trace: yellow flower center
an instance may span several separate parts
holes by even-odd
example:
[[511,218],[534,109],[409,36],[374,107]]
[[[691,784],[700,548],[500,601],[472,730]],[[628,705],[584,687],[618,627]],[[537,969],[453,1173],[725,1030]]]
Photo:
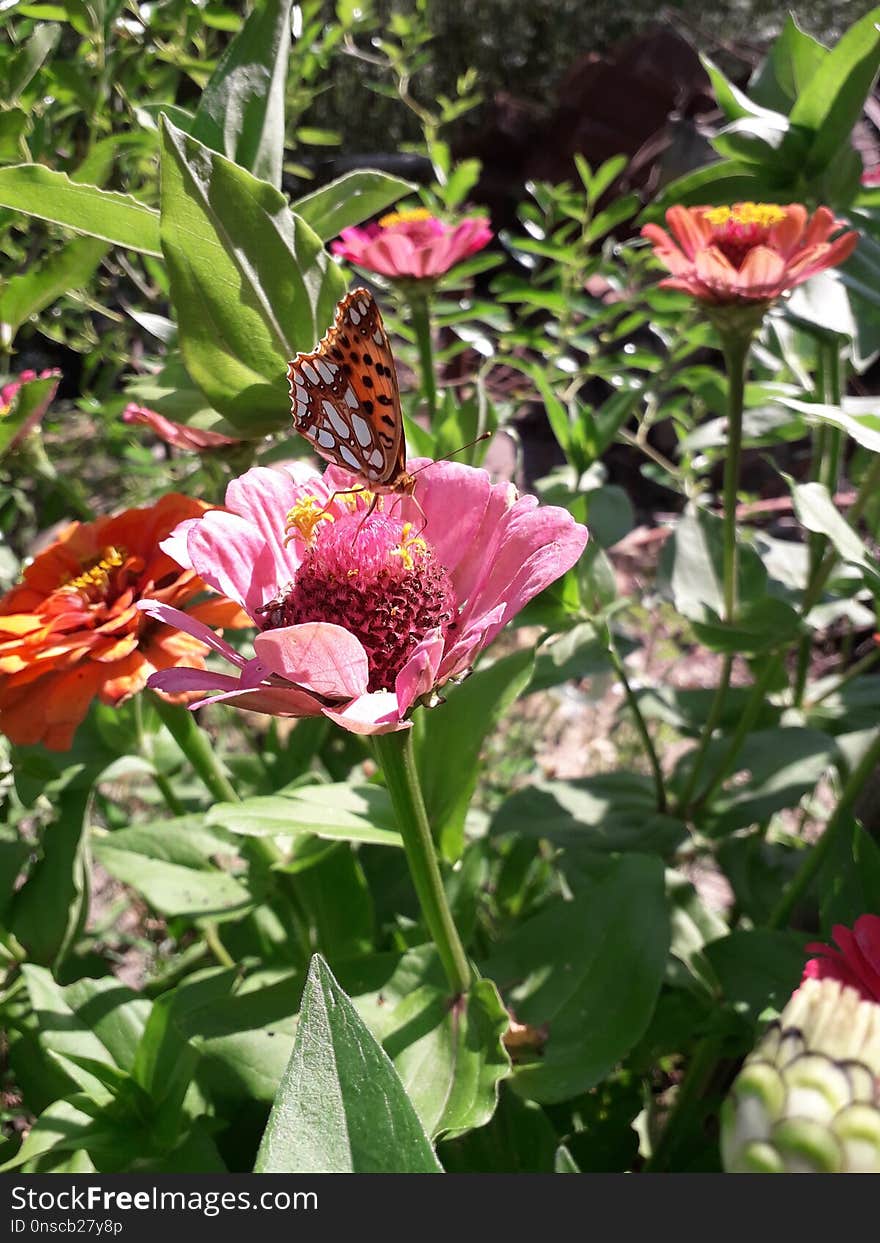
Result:
[[426,542],[420,535],[411,535],[413,523],[406,522],[403,526],[400,545],[390,550],[390,555],[400,557],[406,570],[411,571],[415,563],[413,553],[426,554],[428,550]]
[[378,221],[381,228],[389,228],[401,224],[422,222],[432,218],[432,214],[427,208],[413,208],[387,214]]
[[121,566],[127,558],[126,550],[111,546],[104,549],[103,556],[90,567],[77,576],[67,580],[60,585],[64,589],[88,594],[96,589],[100,592],[106,589],[109,582],[110,573]]
[[751,202],[746,202],[730,206],[721,206],[708,210],[705,214],[705,219],[714,228],[722,228],[727,225],[754,226],[764,229],[769,228],[785,220],[786,214],[782,208],[776,205]]
[[309,495],[301,498],[287,514],[285,524],[285,545],[298,538],[308,546],[314,545],[316,539],[315,530],[322,521],[334,522],[333,517],[318,500],[315,496]]

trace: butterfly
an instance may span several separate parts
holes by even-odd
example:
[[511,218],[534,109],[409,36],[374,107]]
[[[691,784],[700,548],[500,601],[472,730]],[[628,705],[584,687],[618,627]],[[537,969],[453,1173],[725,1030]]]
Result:
[[406,469],[406,449],[396,369],[388,338],[375,298],[364,288],[355,288],[338,303],[334,323],[312,353],[298,353],[288,368],[294,426],[324,459],[359,475],[373,494],[413,495],[416,479]]

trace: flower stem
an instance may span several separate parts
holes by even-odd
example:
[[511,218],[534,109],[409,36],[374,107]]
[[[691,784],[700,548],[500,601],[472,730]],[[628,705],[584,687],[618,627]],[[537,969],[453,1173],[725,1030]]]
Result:
[[429,299],[425,293],[412,292],[409,301],[412,328],[415,335],[419,355],[421,390],[428,408],[430,426],[433,428],[436,418],[438,400],[433,351],[433,339]]
[[667,1170],[678,1147],[699,1115],[706,1088],[714,1075],[722,1046],[722,1039],[717,1036],[706,1036],[697,1044],[670,1115],[654,1150],[644,1166],[644,1173],[658,1173]]
[[638,700],[629,682],[624,663],[617,648],[611,628],[606,626],[606,646],[610,660],[621,683],[638,732],[642,741],[651,767],[656,793],[657,810],[662,814],[666,812],[667,802],[663,774],[655,748],[639,705]]
[[722,342],[728,377],[728,446],[725,464],[723,488],[723,546],[724,550],[723,577],[724,619],[729,625],[735,618],[737,603],[737,583],[738,553],[736,537],[736,512],[742,448],[742,427],[747,363],[752,337],[729,333]]
[[776,929],[785,927],[798,903],[807,893],[820,872],[840,832],[847,822],[852,808],[866,781],[880,762],[880,731],[844,784],[836,806],[819,840],[808,851],[799,870],[786,887],[779,901],[769,917],[768,927]]
[[411,731],[405,730],[377,736],[373,739],[377,756],[383,772],[403,840],[410,871],[425,922],[435,944],[449,982],[456,996],[466,991],[472,980],[472,973],[447,901],[416,767]]
[[238,796],[215,753],[208,736],[199,726],[191,712],[184,706],[172,703],[153,692],[152,700],[161,719],[209,792],[218,802],[238,802]]

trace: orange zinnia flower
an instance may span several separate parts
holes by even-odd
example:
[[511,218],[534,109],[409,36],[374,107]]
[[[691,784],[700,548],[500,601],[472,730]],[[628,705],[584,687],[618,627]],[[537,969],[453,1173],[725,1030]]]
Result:
[[[211,627],[250,625],[250,621],[233,601],[215,598],[187,607],[206,587],[193,571],[183,569],[158,546],[182,520],[199,518],[210,506],[179,494],[169,494],[151,508],[133,509],[86,524],[73,523],[25,569],[22,582],[0,599],[0,730],[18,745],[42,743],[54,751],[67,750],[94,697],[114,705],[143,688],[151,673],[180,665],[202,664],[207,644],[217,643]],[[198,638],[152,620],[136,607],[144,596],[184,609],[195,619]]]
[[643,226],[642,235],[652,242],[655,255],[673,275],[660,282],[662,287],[683,290],[705,303],[717,305],[768,303],[817,273],[845,261],[854,251],[859,236],[854,232],[838,232],[845,226],[827,207],[819,207],[810,219],[803,204],[778,205],[747,202],[730,206],[672,207],[666,212],[666,220],[675,240],[654,223]]

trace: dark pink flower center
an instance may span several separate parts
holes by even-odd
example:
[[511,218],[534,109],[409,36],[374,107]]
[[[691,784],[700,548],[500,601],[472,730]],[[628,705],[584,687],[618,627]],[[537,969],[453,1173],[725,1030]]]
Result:
[[448,571],[437,559],[432,549],[411,524],[375,511],[366,518],[363,509],[331,521],[321,521],[314,529],[314,542],[308,547],[293,581],[284,596],[266,610],[267,629],[318,621],[340,625],[359,638],[367,654],[369,666],[369,691],[394,690],[395,679],[418,643],[432,630],[439,627],[444,638],[457,613],[457,602]]
[[740,269],[748,254],[755,246],[767,244],[772,228],[785,220],[785,211],[774,204],[746,202],[730,207],[725,206],[709,209],[705,218],[712,228],[712,242],[736,269]]

